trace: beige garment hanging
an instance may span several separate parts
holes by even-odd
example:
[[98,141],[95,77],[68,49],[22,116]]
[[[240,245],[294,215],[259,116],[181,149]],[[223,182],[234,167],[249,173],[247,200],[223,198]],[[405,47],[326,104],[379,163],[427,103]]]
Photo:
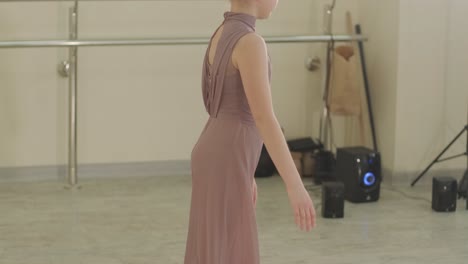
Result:
[[353,47],[349,45],[343,45],[335,48],[333,56],[330,79],[330,84],[328,97],[328,101],[330,113],[337,115],[351,116],[356,116],[361,114],[361,94],[359,86],[358,76],[359,72],[356,66],[357,55],[354,51]]

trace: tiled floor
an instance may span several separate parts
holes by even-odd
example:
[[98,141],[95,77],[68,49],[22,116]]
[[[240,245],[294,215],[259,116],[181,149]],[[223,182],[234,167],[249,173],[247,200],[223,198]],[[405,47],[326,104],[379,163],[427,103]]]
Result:
[[[189,176],[168,176],[164,177],[90,180],[84,179],[80,181],[81,189],[64,190],[64,184],[56,182],[21,182],[0,184],[0,264],[116,264],[125,263],[132,264],[155,263],[168,264],[183,263],[190,199],[191,182]],[[329,264],[352,263],[396,263],[400,264],[435,263],[466,264],[468,260],[468,212],[465,208],[465,200],[459,200],[458,209],[456,213],[435,213],[430,209],[431,186],[401,187],[394,189],[383,185],[381,201],[369,204],[345,204],[345,219],[324,219],[318,216],[318,227],[311,233],[302,232],[296,228],[281,178],[275,175],[271,178],[256,179],[260,190],[257,210],[262,264],[325,263]],[[311,188],[311,194],[315,201],[317,212],[320,213],[320,188]]]

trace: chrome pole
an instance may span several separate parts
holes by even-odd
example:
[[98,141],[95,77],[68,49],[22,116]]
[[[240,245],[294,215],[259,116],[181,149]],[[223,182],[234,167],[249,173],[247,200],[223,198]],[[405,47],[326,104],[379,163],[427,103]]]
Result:
[[[71,71],[69,77],[69,135],[68,172],[68,183],[72,186],[77,185],[77,61],[78,47],[74,46],[69,49],[69,58]],[[69,33],[70,40],[76,40],[78,33],[78,0],[75,0],[74,6],[70,8],[70,35]]]
[[[319,139],[323,144],[325,149],[331,150],[332,144],[330,134],[331,126],[330,128],[331,123],[328,102],[329,85],[333,47],[332,42],[329,42],[327,47],[326,56],[326,60],[323,75],[323,105],[322,114],[320,120],[320,124]],[[334,36],[332,37],[333,10],[335,6],[335,0],[333,0],[332,4],[325,7],[324,28],[324,33],[330,37],[330,40],[336,41]]]
[[[125,39],[115,40],[111,39],[91,40],[36,40],[14,41],[0,41],[0,48],[18,48],[41,47],[71,47],[94,46],[133,46],[164,45],[188,45],[209,44],[209,38],[160,38],[158,39]],[[333,38],[328,35],[306,36],[268,36],[264,38],[267,43],[311,43],[330,42]],[[354,40],[358,40],[367,41],[367,37],[359,35],[354,36],[346,35],[335,35],[332,41],[339,42],[348,42]]]

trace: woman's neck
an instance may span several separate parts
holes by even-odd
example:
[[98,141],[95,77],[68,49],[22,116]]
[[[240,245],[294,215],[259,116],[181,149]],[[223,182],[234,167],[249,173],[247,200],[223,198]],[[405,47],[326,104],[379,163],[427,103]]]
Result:
[[257,17],[257,11],[255,6],[253,5],[241,4],[234,2],[232,3],[231,4],[231,12],[242,13],[243,13]]

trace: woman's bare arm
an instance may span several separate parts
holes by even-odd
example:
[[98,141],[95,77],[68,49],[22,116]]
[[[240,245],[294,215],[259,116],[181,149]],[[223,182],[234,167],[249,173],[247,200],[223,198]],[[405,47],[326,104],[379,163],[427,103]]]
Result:
[[315,225],[315,210],[311,199],[303,184],[293,160],[277,119],[273,109],[270,86],[268,76],[268,57],[266,45],[263,39],[255,33],[251,33],[240,39],[233,52],[233,65],[239,69],[249,105],[258,128],[266,147],[286,186],[291,206],[293,208],[296,224],[303,230],[310,231]]
[[248,34],[239,41],[233,53],[233,63],[239,69],[247,98],[255,121],[267,149],[280,175],[288,188],[303,184],[293,160],[280,126],[273,109],[271,91],[268,76],[268,56],[266,46],[264,40],[259,36],[255,34]]

